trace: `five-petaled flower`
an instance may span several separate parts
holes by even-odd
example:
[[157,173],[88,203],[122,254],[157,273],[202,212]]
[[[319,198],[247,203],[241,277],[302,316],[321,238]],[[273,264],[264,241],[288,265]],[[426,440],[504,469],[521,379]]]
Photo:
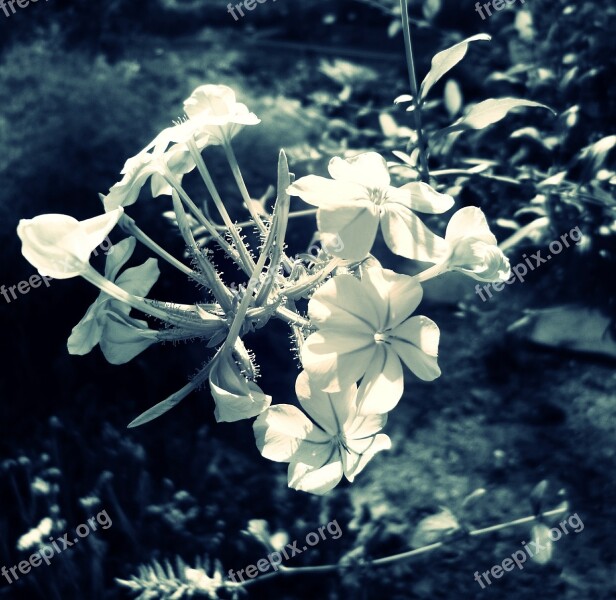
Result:
[[253,425],[257,446],[264,457],[279,462],[289,462],[288,481],[291,488],[318,494],[323,494],[335,487],[344,475],[351,483],[376,453],[391,448],[391,442],[388,436],[378,432],[385,426],[387,415],[359,415],[357,408],[357,386],[353,384],[339,393],[327,393],[317,390],[304,370],[296,380],[296,391],[300,404],[310,419],[297,406],[281,404],[272,406],[259,416]]
[[229,87],[222,85],[213,85],[209,84],[200,86],[194,90],[190,97],[184,103],[184,109],[190,120],[199,123],[202,132],[210,135],[210,144],[227,144],[245,125],[257,125],[261,120],[242,103],[237,102],[235,92]]
[[328,392],[337,392],[362,379],[358,397],[361,414],[384,413],[392,410],[401,398],[403,390],[403,374],[401,360],[418,378],[430,382],[441,374],[437,363],[439,332],[437,325],[425,316],[410,316],[420,303],[423,293],[422,287],[414,278],[377,267],[372,267],[364,270],[361,280],[349,274],[335,276],[318,289],[309,302],[310,321],[319,329],[308,337],[301,351],[302,363],[315,385]]
[[77,277],[90,269],[89,260],[91,254],[107,237],[122,215],[123,211],[121,207],[115,210],[81,222],[70,216],[59,214],[43,214],[31,219],[21,219],[16,231],[22,242],[22,254],[42,275],[60,279]]
[[[130,306],[112,298],[101,291],[98,297],[88,309],[85,315],[73,329],[68,341],[69,354],[82,355],[89,353],[95,345],[99,344],[106,359],[112,364],[123,364],[130,361],[141,352],[157,341],[157,332],[148,328],[147,322],[130,317]],[[118,277],[118,272],[130,258],[135,248],[136,238],[130,237],[113,246],[113,253],[108,253],[105,268],[105,277],[127,292],[137,296],[145,296],[157,280],[160,273],[156,259],[150,258],[140,266],[127,269]]]
[[[444,240],[430,231],[413,211],[436,214],[442,213],[450,209],[455,201],[448,195],[441,194],[425,183],[413,182],[398,188],[389,185],[391,180],[384,157],[374,152],[368,152],[349,159],[333,158],[329,164],[329,172],[333,179],[310,175],[300,178],[289,187],[288,192],[301,198],[308,203],[318,207],[317,222],[323,244],[331,254],[347,260],[356,261],[366,258],[372,247],[380,224],[386,244],[395,254],[412,259],[435,262],[432,257],[441,255],[445,247]],[[332,240],[342,239],[342,248],[338,250]]]

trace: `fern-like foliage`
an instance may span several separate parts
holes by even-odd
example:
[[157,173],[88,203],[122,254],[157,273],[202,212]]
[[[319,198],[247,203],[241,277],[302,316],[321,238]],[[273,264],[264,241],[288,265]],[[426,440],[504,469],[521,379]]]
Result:
[[201,597],[216,600],[220,598],[228,598],[235,600],[238,596],[239,591],[237,585],[225,580],[222,573],[222,564],[216,560],[213,564],[207,556],[202,559],[198,557],[194,568],[190,567],[178,556],[175,560],[175,569],[167,559],[163,564],[156,560],[147,565],[141,565],[138,569],[138,574],[134,575],[128,580],[115,579],[120,586],[128,588],[137,595],[137,600],[181,600],[185,598]]

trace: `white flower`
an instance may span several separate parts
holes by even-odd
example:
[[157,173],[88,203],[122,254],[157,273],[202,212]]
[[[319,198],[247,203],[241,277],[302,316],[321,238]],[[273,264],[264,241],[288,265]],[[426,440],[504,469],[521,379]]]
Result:
[[[102,292],[88,309],[85,315],[73,329],[68,341],[69,354],[82,355],[89,353],[95,345],[99,343],[106,360],[112,364],[123,364],[131,360],[157,340],[157,332],[148,328],[147,322],[130,317],[131,307]],[[160,275],[156,259],[150,258],[140,266],[127,269],[118,277],[118,272],[130,258],[135,248],[135,238],[131,237],[124,240],[113,247],[113,252],[107,255],[105,270],[105,278],[113,282],[128,293],[142,297],[146,296]]]
[[261,120],[243,104],[236,101],[236,95],[232,89],[223,85],[202,85],[195,89],[191,95],[184,103],[184,109],[190,120],[198,123],[202,132],[209,134],[212,144],[223,144],[229,142],[245,125],[257,125]]
[[22,255],[43,275],[58,279],[66,279],[78,276],[89,269],[89,258],[94,249],[104,241],[122,215],[124,209],[120,207],[113,211],[81,222],[67,215],[55,214],[44,214],[31,219],[21,219],[16,231],[22,242]]
[[210,389],[216,404],[215,417],[217,422],[232,422],[257,416],[271,404],[271,396],[264,394],[258,385],[252,381],[247,380],[241,373],[230,352],[225,352],[214,359],[215,363],[212,367],[209,378]]
[[127,160],[121,172],[123,176],[122,180],[111,187],[109,193],[102,199],[107,212],[118,207],[132,205],[137,199],[144,184],[151,178],[151,189],[152,197],[157,197],[161,195],[171,195],[171,187],[164,175],[168,169],[180,183],[184,175],[192,171],[196,166],[188,148],[188,140],[192,138],[200,151],[209,143],[209,135],[203,132],[199,124],[189,120],[186,120],[163,130],[158,136],[136,155]]
[[[415,182],[397,188],[390,186],[390,177],[384,158],[377,153],[368,152],[350,159],[333,158],[329,164],[329,172],[333,179],[312,175],[300,178],[287,189],[289,194],[298,196],[308,203],[318,207],[317,222],[323,245],[334,255],[347,260],[356,261],[365,258],[371,250],[380,223],[386,244],[396,254],[407,258],[435,262],[432,257],[441,255],[445,248],[444,240],[430,231],[412,211],[436,214],[442,213],[452,208],[453,200],[450,196],[439,193],[425,183]],[[341,249],[337,247],[336,240],[342,240]]]
[[445,260],[448,270],[459,271],[477,280],[486,282],[505,281],[511,276],[509,260],[497,246],[497,240],[490,230],[483,212],[478,207],[465,207],[456,212],[452,217],[446,229],[445,240],[448,246]]
[[377,267],[372,267],[364,270],[361,280],[345,274],[332,278],[315,292],[309,303],[309,317],[319,330],[308,337],[301,351],[302,364],[316,385],[327,392],[339,392],[363,377],[359,394],[360,409],[363,414],[388,412],[393,409],[400,399],[403,391],[402,361],[420,379],[431,382],[441,374],[437,363],[439,336],[439,329],[433,321],[424,316],[410,316],[420,303],[423,293],[421,286],[414,278]]
[[386,423],[386,415],[358,415],[356,403],[357,389],[355,383],[340,393],[326,394],[312,386],[307,373],[303,371],[296,381],[296,391],[300,404],[312,420],[296,407],[291,405],[273,405],[259,416],[253,425],[257,446],[264,457],[277,462],[289,462],[288,479],[290,488],[318,494],[323,494],[335,487],[344,475],[351,483],[376,453],[391,447],[391,441],[387,435],[378,433]]

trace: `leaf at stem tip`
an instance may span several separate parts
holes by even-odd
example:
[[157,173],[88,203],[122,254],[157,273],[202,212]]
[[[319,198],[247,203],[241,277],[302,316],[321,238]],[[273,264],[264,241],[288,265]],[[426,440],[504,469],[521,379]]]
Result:
[[513,109],[521,107],[533,107],[544,108],[556,115],[555,111],[549,107],[541,103],[524,99],[512,98],[502,98],[496,99],[492,98],[480,102],[472,107],[466,114],[447,129],[447,133],[460,130],[469,129],[482,129],[501,120]]
[[536,515],[541,514],[544,502],[544,498],[549,485],[547,480],[543,480],[534,487],[529,496],[529,499],[532,509]]
[[462,41],[449,48],[438,53],[433,57],[430,70],[421,84],[419,96],[421,102],[426,97],[430,89],[449,71],[463,59],[467,52],[469,43],[475,41],[490,41],[492,37],[487,34],[478,34]]

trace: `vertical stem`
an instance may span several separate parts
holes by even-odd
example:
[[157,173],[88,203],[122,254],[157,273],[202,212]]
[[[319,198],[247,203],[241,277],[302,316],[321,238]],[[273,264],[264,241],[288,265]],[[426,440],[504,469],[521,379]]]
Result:
[[262,235],[266,233],[266,227],[252,205],[252,200],[246,186],[236,157],[230,141],[226,141],[223,145],[226,155],[239,190],[242,196],[245,205],[252,219]]
[[197,273],[179,261],[155,242],[137,226],[134,220],[125,213],[120,218],[119,224],[122,229],[131,235],[163,259],[186,275],[196,280],[200,279]]
[[421,167],[421,177],[424,182],[429,182],[429,170],[426,152],[426,146],[422,127],[421,104],[418,89],[415,70],[414,57],[412,47],[410,26],[408,14],[408,0],[400,0],[400,4],[402,20],[402,27],[404,36],[407,65],[410,85],[414,108],[413,112],[418,139],[419,155]]
[[194,160],[198,170],[211,196],[220,215],[234,242],[245,268],[249,270],[254,269],[255,264],[250,255],[228,213],[220,195],[193,138],[190,138],[187,145]]
[[[248,211],[255,224],[262,236],[267,235],[267,228],[260,217],[256,212],[252,204],[252,200],[248,191],[242,175],[241,170],[230,141],[225,140],[223,146],[234,177]],[[292,266],[292,262],[283,251],[282,258],[282,264],[290,268]]]
[[214,225],[210,223],[201,210],[195,204],[179,182],[173,173],[164,164],[165,170],[163,175],[165,179],[169,184],[178,194],[188,207],[193,215],[201,225],[205,228],[208,233],[237,265],[238,264],[248,275],[251,269],[247,269],[243,264],[237,250],[235,249],[221,237]]

